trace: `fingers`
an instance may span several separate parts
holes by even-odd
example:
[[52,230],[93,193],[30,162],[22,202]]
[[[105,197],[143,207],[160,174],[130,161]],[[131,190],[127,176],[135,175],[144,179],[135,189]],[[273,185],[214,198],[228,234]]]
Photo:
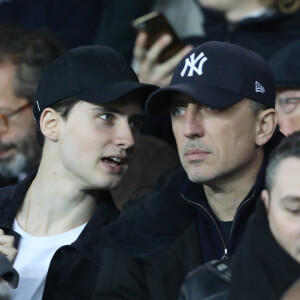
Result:
[[0,234],[0,247],[3,246],[13,247],[14,245],[15,240],[14,236],[12,236],[8,235]]
[[147,34],[143,32],[140,32],[137,37],[134,49],[134,55],[135,59],[137,59],[140,64],[145,64],[145,68],[147,68],[157,61],[158,58],[162,50],[169,45],[172,41],[172,37],[169,35],[164,35],[162,36],[147,50],[145,46],[146,44],[147,38]]
[[138,64],[138,71],[139,81],[152,84],[162,87],[167,86],[170,82],[173,73],[175,68],[181,60],[193,47],[189,45],[185,47],[172,57],[166,61],[162,63],[158,63],[158,58],[162,51],[164,49],[172,42],[172,38],[170,35],[166,34],[162,36],[147,50],[145,46],[147,41],[147,33],[141,32],[137,37],[135,46],[134,51],[134,55],[136,60]]
[[158,60],[158,58],[163,49],[167,47],[172,41],[172,37],[169,35],[164,35],[158,39],[149,50],[146,55],[149,65],[156,63]]
[[17,249],[13,248],[15,247],[10,247],[2,245],[1,247],[0,245],[0,252],[6,256],[8,260],[12,263],[14,260],[17,254]]
[[14,236],[6,235],[2,229],[0,229],[0,253],[4,254],[8,259],[11,263],[14,260],[17,253],[17,251],[14,247],[15,240]]
[[140,32],[137,37],[136,40],[134,49],[133,54],[134,52],[134,56],[140,63],[145,57],[146,49],[145,47],[147,39],[147,34],[144,32]]
[[165,66],[169,70],[174,70],[179,63],[185,55],[193,49],[193,46],[189,45],[185,47],[176,54],[169,59],[161,65],[163,66],[161,67]]

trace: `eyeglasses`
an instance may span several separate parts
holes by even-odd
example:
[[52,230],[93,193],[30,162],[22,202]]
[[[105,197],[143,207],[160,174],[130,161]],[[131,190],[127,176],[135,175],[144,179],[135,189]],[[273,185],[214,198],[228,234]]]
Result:
[[6,133],[9,129],[9,121],[8,119],[18,113],[32,106],[32,102],[28,102],[26,103],[12,112],[7,114],[0,114],[0,132],[2,133]]
[[276,103],[282,110],[285,113],[291,113],[295,108],[298,103],[300,103],[300,97],[278,97]]

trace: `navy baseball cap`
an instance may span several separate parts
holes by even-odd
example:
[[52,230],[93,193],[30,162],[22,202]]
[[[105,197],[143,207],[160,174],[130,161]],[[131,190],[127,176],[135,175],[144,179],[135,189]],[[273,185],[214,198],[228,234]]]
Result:
[[53,104],[70,97],[74,97],[81,100],[98,104],[108,103],[114,101],[135,91],[141,92],[141,101],[145,101],[150,94],[159,87],[147,84],[140,83],[135,73],[128,62],[116,51],[106,46],[95,45],[93,46],[85,46],[72,49],[62,56],[53,61],[45,70],[40,78],[35,96],[35,102],[33,108],[34,120],[38,120],[43,110]]
[[156,91],[146,100],[146,112],[150,114],[154,114],[162,111],[168,108],[173,94],[181,93],[193,98],[197,102],[206,106],[214,108],[222,108],[230,106],[246,98],[259,102],[265,105],[269,108],[275,108],[275,85],[273,76],[268,64],[263,57],[252,51],[230,43],[213,41],[204,43],[190,51],[181,61],[176,68],[169,86]]
[[285,47],[276,54],[269,60],[269,64],[274,76],[275,80],[276,86],[286,88],[300,87],[300,40]]

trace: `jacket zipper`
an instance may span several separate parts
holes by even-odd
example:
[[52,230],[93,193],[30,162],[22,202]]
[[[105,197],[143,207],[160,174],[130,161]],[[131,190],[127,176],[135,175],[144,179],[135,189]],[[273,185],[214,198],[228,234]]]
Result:
[[[214,219],[205,207],[198,203],[190,200],[185,197],[183,193],[181,195],[185,201],[191,203],[200,207],[204,210],[213,222],[216,228],[221,240],[224,250],[224,254],[221,259],[224,260],[228,258],[227,253],[228,255],[228,250],[222,235],[219,228]],[[229,238],[231,239],[232,234],[233,230],[236,220],[238,213],[243,206],[252,199],[255,194],[256,190],[254,190],[252,195],[242,203],[240,207],[237,210],[234,217],[233,223],[231,227]]]
[[216,228],[222,243],[224,250],[224,254],[221,259],[223,260],[228,258],[227,257],[228,250],[226,246],[225,242],[222,235],[221,236],[220,230],[214,219],[205,207],[198,203],[190,200],[185,197],[183,193],[180,195],[182,196],[184,200],[188,202],[196,205],[202,208],[207,214],[213,222]]
[[230,240],[232,235],[232,234],[234,226],[235,226],[235,224],[238,213],[244,205],[248,202],[254,197],[256,190],[254,190],[252,195],[241,204],[238,208],[235,214],[232,226],[231,227],[229,238]]

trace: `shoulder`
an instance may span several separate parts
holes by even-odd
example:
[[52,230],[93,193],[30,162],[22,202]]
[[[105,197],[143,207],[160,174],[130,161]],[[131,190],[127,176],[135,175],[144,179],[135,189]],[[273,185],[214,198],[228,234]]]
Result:
[[228,291],[229,284],[231,279],[231,271],[232,259],[217,261],[212,261],[205,264],[199,267],[193,271],[188,274],[182,287],[180,300],[189,299],[189,300],[198,299],[200,300],[209,297],[209,299],[226,299]]

